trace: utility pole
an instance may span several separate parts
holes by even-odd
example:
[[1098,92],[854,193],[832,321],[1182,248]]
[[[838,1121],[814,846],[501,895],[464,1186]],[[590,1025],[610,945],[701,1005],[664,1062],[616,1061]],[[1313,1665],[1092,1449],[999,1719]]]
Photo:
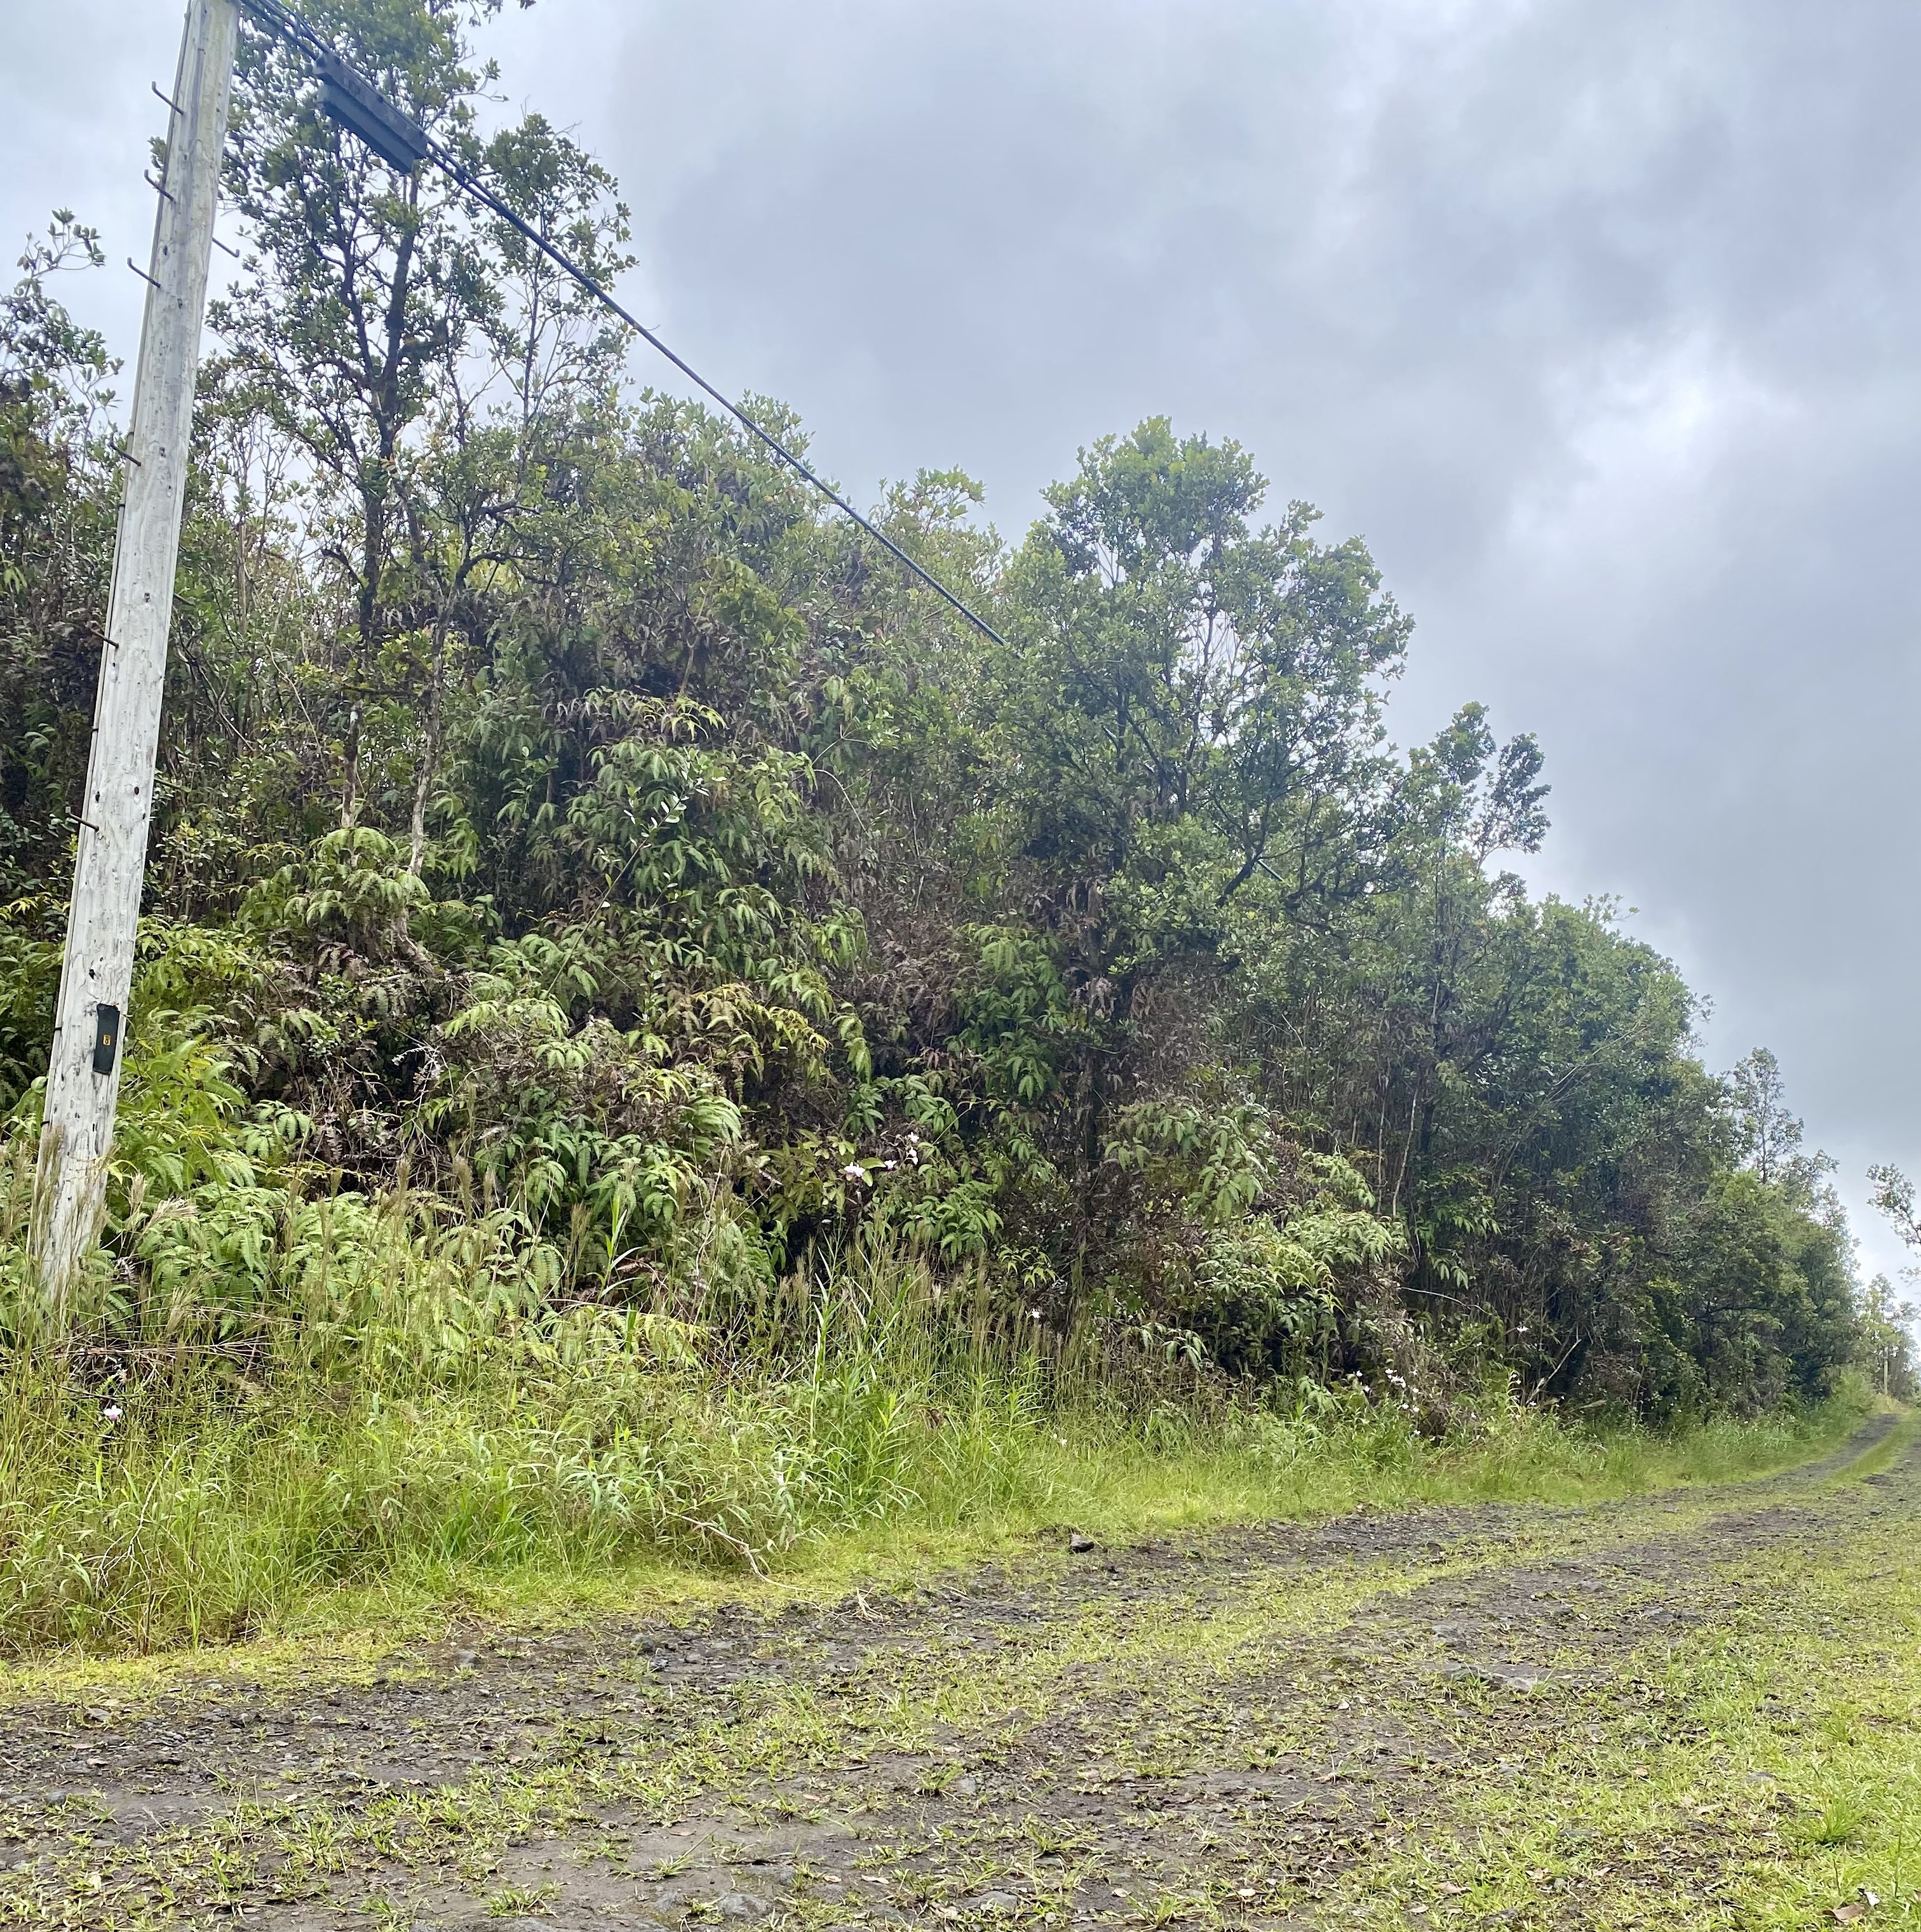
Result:
[[237,30],[236,0],[188,0],[180,62],[172,99],[133,406],[133,416],[64,960],[49,1069],[31,1236],[51,1337],[66,1333],[74,1274],[99,1232],[120,1078],[122,1041],[143,880],[179,531],[188,471],[197,362]]

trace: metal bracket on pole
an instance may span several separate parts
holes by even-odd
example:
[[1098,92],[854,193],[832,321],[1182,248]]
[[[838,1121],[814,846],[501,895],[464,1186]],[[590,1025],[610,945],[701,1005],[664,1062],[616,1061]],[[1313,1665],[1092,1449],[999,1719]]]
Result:
[[358,72],[331,53],[320,53],[314,58],[322,78],[322,107],[331,119],[353,133],[389,164],[403,173],[410,172],[429,151],[429,138],[422,128],[386,98]]
[[118,1007],[104,1002],[97,1007],[91,1069],[96,1076],[111,1076],[116,1066],[120,1040],[121,1015]]

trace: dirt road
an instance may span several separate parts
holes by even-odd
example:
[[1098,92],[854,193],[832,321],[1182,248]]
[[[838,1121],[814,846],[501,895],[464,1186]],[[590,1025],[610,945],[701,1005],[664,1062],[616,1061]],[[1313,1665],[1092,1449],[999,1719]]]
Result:
[[391,1660],[375,1682],[248,1690],[201,1683],[148,1699],[14,1709],[0,1726],[0,1924],[503,1928],[560,1932],[731,1919],[778,1928],[884,1925],[1750,1924],[1739,1888],[1785,1871],[1814,1913],[1891,1911],[1822,1864],[1849,1835],[1802,1828],[1794,1753],[1835,1748],[1821,1729],[1853,1683],[1900,1647],[1880,1611],[1837,1614],[1849,1591],[1907,1588],[1921,1510],[1921,1456],[1883,1419],[1828,1462],[1763,1483],[1571,1510],[1481,1508],[1272,1527],[1136,1548],[1038,1550],[1031,1560],[897,1598],[676,1628],[612,1623],[536,1640],[476,1631]]

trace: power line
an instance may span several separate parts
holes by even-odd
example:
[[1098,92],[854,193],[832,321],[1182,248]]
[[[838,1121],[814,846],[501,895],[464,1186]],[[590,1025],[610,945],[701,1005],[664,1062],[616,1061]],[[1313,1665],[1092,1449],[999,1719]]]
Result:
[[1001,634],[812,470],[802,459],[720,391],[620,303],[602,284],[534,228],[416,122],[388,101],[371,81],[341,58],[307,22],[276,0],[241,0],[241,5],[259,22],[308,53],[323,82],[323,110],[404,173],[423,159],[430,160],[470,196],[513,228],[738,422],[778,458],[983,634],[1004,646],[1008,643]]

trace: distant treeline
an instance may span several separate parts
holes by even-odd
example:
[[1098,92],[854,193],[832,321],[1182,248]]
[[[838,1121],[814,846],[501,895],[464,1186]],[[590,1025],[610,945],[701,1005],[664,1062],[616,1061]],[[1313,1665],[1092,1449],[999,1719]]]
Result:
[[[1239,1376],[1349,1378],[1441,1421],[1496,1376],[1579,1403],[1665,1416],[1820,1396],[1868,1346],[1843,1217],[1761,1052],[1720,1078],[1696,1057],[1690,990],[1602,904],[1535,901],[1502,862],[1546,833],[1541,754],[1469,704],[1432,743],[1397,752],[1382,718],[1412,632],[1359,540],[1325,541],[1304,502],[1274,510],[1247,453],[1154,419],[1088,448],[1018,543],[989,529],[967,477],[929,471],[887,494],[875,516],[1009,640],[974,631],[719,417],[631,388],[624,336],[513,232],[460,203],[439,177],[400,178],[320,117],[300,64],[250,37],[237,90],[225,196],[245,260],[210,319],[111,1221],[86,1319],[101,1336],[239,1348],[311,1306],[389,1202],[443,1239],[479,1227],[549,1307],[750,1309],[862,1243],[911,1250],[1042,1333],[1106,1334]],[[86,230],[59,215],[0,317],[0,1098],[31,1151],[100,649],[118,487],[107,351],[56,300],[59,272],[98,254]],[[329,0],[308,13],[518,209],[605,278],[625,266],[626,216],[607,172],[538,116],[483,140],[457,10],[442,0]],[[14,1329],[33,1296],[17,1240],[6,1263]]]

